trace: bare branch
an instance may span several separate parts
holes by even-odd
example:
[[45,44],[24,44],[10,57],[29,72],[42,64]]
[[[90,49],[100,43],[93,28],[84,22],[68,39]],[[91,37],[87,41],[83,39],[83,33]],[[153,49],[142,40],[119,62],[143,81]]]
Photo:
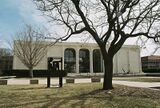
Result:
[[[40,40],[44,38],[38,38],[41,37],[42,37],[42,33],[39,32],[41,31],[34,30],[32,26],[28,25],[26,25],[26,28],[22,31],[21,32],[19,31],[16,35],[17,38],[16,39],[14,42],[14,55],[16,55],[23,64],[30,70],[32,70],[44,57],[47,52],[48,46],[48,44],[44,43],[44,40]],[[44,34],[43,36],[45,36]],[[31,77],[33,77],[32,75]],[[41,35],[38,35],[39,34]],[[33,76],[33,73],[32,74]]]

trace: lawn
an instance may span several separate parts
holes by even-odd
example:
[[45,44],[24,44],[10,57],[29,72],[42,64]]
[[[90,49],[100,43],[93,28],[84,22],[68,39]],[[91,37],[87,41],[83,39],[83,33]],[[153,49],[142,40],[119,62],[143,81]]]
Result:
[[110,91],[105,91],[101,90],[102,84],[98,83],[90,83],[86,84],[65,84],[63,88],[46,88],[45,89],[46,85],[16,85],[0,86],[0,108],[8,108],[12,107],[19,108],[32,108],[36,107],[47,108],[160,108],[160,91],[148,89],[137,88],[125,87],[127,86],[114,85],[114,89]]
[[160,77],[115,77],[112,79],[117,80],[131,81],[144,82],[160,82]]

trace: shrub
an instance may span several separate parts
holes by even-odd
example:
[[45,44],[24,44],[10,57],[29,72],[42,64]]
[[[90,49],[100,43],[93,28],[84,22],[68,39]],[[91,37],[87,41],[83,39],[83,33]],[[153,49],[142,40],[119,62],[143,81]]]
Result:
[[[33,70],[33,73],[34,77],[47,77],[49,75],[52,77],[63,77],[67,76],[67,72],[63,70],[59,71],[55,71],[41,70]],[[9,76],[24,77],[29,77],[29,70],[4,70],[3,75],[4,76]]]
[[141,70],[145,73],[160,73],[160,69],[143,69]]

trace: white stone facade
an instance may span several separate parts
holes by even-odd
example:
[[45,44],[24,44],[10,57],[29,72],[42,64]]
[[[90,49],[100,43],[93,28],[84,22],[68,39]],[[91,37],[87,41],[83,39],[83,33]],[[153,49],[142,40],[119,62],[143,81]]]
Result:
[[[94,43],[77,43],[69,42],[71,43],[65,42],[63,43],[57,43],[51,47],[48,48],[48,52],[46,52],[46,55],[41,61],[34,69],[43,69],[43,70],[47,69],[48,57],[52,57],[54,58],[58,57],[62,57],[62,67],[64,70],[66,66],[67,68],[67,59],[68,61],[68,62],[72,63],[72,68],[69,68],[73,71],[74,69],[74,73],[93,73],[97,70],[101,70],[103,72],[95,72],[98,73],[103,73],[104,68],[103,63],[102,57],[101,57],[97,60],[100,60],[99,65],[97,63],[97,67],[99,67],[100,68],[96,68],[96,64],[95,62],[97,62],[96,57],[98,56],[94,56],[93,53],[95,50],[99,49],[98,45]],[[138,46],[134,45],[124,45],[118,52],[114,57],[114,69],[113,69],[115,74],[118,73],[140,73],[142,72],[141,65],[140,53],[140,49]],[[16,56],[14,56],[13,63],[13,69],[27,69]],[[75,52],[73,63],[68,59],[66,58],[65,54],[69,53],[68,54],[67,58],[71,56],[69,51],[65,53],[66,49],[70,49],[74,52]],[[82,56],[83,58],[85,54],[88,54],[88,62],[82,60]],[[86,65],[88,64],[87,68],[84,68],[84,64],[82,63],[86,63]],[[88,52],[84,54],[84,51]],[[86,72],[83,72],[84,71]]]

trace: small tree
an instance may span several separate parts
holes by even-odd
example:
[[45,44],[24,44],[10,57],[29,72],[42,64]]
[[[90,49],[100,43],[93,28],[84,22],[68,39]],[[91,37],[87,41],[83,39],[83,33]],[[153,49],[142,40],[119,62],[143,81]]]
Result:
[[30,76],[32,79],[33,75],[33,68],[38,65],[39,61],[40,62],[47,52],[47,45],[42,39],[44,38],[42,38],[45,34],[39,30],[35,30],[31,25],[26,25],[24,30],[20,32],[16,33],[16,40],[14,42],[14,55],[16,55],[23,64],[29,69]]
[[[154,39],[157,42],[160,35],[159,28],[160,10],[159,5],[160,7],[160,0],[34,0],[39,10],[41,11],[50,18],[51,18],[51,22],[56,22],[60,25],[65,26],[67,30],[66,35],[58,39],[66,40],[73,35],[84,33],[88,33],[91,37],[92,36],[99,46],[103,57],[105,70],[104,71],[104,76],[103,89],[107,90],[108,89],[112,89],[113,61],[114,56],[121,48],[125,41],[129,38],[141,36]],[[110,44],[106,47],[108,42]]]

